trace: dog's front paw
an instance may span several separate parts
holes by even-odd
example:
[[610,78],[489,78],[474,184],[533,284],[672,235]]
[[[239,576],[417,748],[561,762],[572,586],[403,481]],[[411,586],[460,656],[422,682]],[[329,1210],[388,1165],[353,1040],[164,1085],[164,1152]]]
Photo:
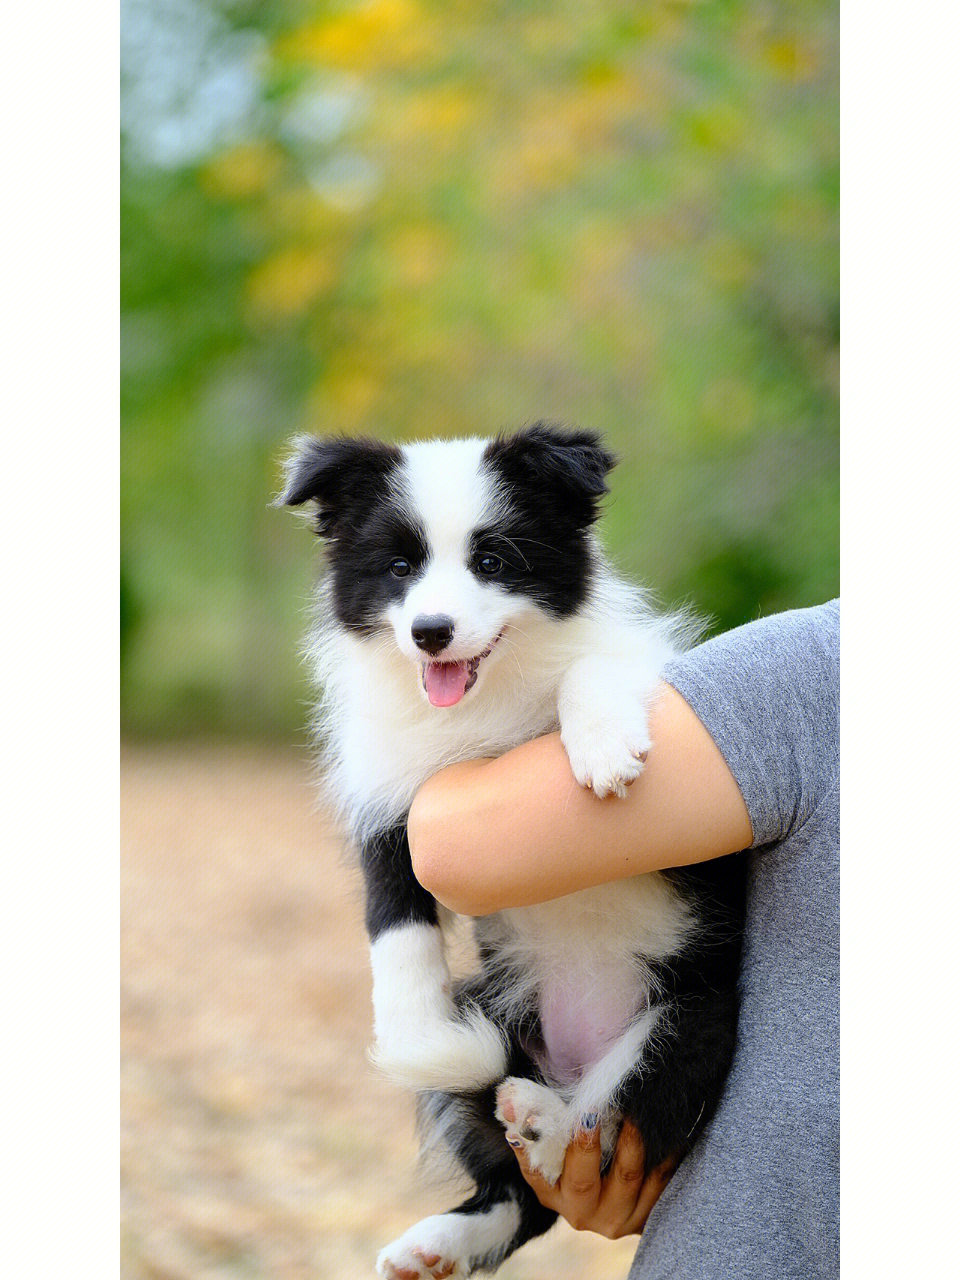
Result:
[[506,1128],[507,1141],[516,1148],[525,1148],[528,1166],[539,1173],[553,1186],[560,1179],[565,1155],[573,1130],[570,1108],[555,1092],[535,1082],[514,1076],[503,1082],[496,1091],[496,1116]]
[[628,788],[642,773],[650,745],[646,724],[645,709],[637,707],[633,717],[625,717],[621,712],[614,716],[596,716],[576,714],[565,719],[561,728],[561,738],[574,774],[581,786],[592,789],[599,798],[612,794],[624,798]]

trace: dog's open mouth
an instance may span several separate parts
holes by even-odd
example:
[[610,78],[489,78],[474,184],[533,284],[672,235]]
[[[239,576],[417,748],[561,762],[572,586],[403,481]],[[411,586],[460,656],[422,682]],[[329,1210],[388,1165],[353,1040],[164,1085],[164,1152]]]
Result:
[[431,704],[436,707],[448,707],[460,702],[465,695],[476,683],[481,662],[490,655],[504,633],[504,628],[481,654],[467,660],[429,662],[422,664],[421,673],[422,685]]

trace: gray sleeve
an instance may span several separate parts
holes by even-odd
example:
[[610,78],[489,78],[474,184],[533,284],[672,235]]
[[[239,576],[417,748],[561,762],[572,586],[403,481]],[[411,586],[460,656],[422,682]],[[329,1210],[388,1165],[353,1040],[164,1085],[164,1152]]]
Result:
[[708,641],[668,664],[663,678],[683,696],[716,742],[744,796],[753,829],[753,848],[783,839],[803,824],[836,783],[838,765],[839,678],[839,600],[818,607],[779,614],[746,625]]

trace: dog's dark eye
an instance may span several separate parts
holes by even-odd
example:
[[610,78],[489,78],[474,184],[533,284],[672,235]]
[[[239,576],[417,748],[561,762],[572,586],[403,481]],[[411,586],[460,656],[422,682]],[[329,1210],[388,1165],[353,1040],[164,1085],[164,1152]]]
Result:
[[478,559],[477,564],[477,568],[480,573],[486,576],[493,576],[499,573],[503,566],[502,560],[497,556],[490,554],[485,554]]
[[394,576],[400,578],[408,576],[411,572],[411,565],[405,558],[397,558],[390,563],[389,568],[389,572]]

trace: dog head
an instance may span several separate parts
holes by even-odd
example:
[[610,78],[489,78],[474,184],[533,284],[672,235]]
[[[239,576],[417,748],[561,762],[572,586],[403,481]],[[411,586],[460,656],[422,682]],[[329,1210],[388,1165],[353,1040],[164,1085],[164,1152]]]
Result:
[[588,530],[596,518],[613,459],[593,433],[565,431],[538,423],[515,434],[498,438],[421,442],[400,447],[367,440],[299,438],[295,443],[279,505],[315,504],[317,533],[325,541],[332,580],[332,603],[340,624],[362,638],[391,633],[399,651],[419,666],[422,689],[434,707],[454,706],[473,688],[504,634],[534,613],[560,619],[574,614],[585,598],[593,565]]

